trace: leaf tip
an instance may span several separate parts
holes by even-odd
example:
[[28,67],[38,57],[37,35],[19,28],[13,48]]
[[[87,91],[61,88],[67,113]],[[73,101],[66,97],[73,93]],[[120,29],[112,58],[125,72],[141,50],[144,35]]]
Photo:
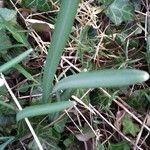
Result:
[[148,80],[150,76],[149,75],[146,71],[143,76],[143,80],[146,81]]
[[0,79],[0,87],[1,87],[4,85],[4,81],[1,77]]

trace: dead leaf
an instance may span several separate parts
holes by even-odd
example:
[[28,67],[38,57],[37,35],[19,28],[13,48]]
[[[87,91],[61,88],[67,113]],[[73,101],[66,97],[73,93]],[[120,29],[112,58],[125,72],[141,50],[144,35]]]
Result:
[[146,124],[148,126],[150,126],[150,115],[149,113],[147,117]]
[[117,111],[116,117],[116,121],[115,121],[114,125],[120,132],[121,128],[122,118],[124,117],[125,113],[125,111],[121,110],[123,111]]

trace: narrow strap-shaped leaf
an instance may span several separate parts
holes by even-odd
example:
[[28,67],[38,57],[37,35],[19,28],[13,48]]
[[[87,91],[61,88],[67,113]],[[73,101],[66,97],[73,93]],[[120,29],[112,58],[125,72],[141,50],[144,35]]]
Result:
[[52,91],[52,85],[55,73],[58,65],[64,48],[69,36],[69,34],[73,25],[74,20],[77,10],[79,2],[79,0],[62,0],[61,3],[60,11],[59,12],[56,23],[55,28],[52,39],[48,54],[47,59],[46,57],[46,62],[44,70],[43,81],[43,101],[47,102],[49,98],[49,96]]
[[50,103],[38,105],[32,106],[27,107],[17,113],[17,121],[18,121],[24,118],[28,117],[32,117],[40,115],[43,115],[51,113],[55,113],[71,107],[75,105],[75,102],[73,101],[61,101],[63,102]]
[[6,137],[2,138],[4,137],[0,138],[0,140],[8,140],[6,142],[0,145],[0,150],[5,150],[5,149],[9,143],[10,144],[15,138],[16,137],[8,137],[4,138]]
[[0,105],[4,105],[3,106],[15,111],[17,110],[12,106],[12,105],[7,103],[2,100],[0,100]]
[[6,45],[4,46],[3,44],[3,47],[0,47],[0,51],[3,50],[9,49],[22,47],[26,47],[28,45],[22,44],[14,44],[12,45]]
[[34,50],[30,49],[24,52],[18,56],[9,61],[1,66],[0,67],[0,73],[5,71],[12,67],[20,62],[30,54],[30,53]]
[[29,80],[31,80],[37,83],[38,83],[38,81],[34,79],[32,75],[21,66],[21,65],[18,64],[13,67],[16,69],[21,73]]
[[72,75],[66,78],[59,81],[54,88],[53,91],[54,92],[65,89],[76,88],[87,88],[106,87],[117,87],[126,86],[138,83],[145,81],[149,79],[149,75],[147,72],[133,69],[114,70],[110,69],[107,70],[95,71],[91,72],[87,72],[76,74],[77,75]]

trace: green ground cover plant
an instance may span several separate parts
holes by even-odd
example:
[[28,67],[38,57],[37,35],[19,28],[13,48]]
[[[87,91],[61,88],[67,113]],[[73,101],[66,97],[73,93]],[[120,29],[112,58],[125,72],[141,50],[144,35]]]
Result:
[[[149,42],[149,21],[148,10],[149,6],[148,2],[129,0],[111,0],[107,1],[103,0],[87,1],[81,0],[63,0],[41,1],[37,0],[33,1],[28,0],[14,1],[1,1],[0,16],[0,33],[1,37],[0,42],[0,71],[1,75],[0,86],[0,105],[1,109],[0,114],[0,149],[46,149],[80,149],[91,150],[136,149],[149,149],[148,139],[148,135],[150,131],[149,124],[149,80]],[[139,102],[143,107],[138,107]]]

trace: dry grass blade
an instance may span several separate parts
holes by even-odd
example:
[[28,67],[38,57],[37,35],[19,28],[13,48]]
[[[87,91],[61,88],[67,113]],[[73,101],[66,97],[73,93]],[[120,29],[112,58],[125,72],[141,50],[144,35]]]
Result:
[[141,148],[133,142],[126,136],[115,127],[108,121],[105,117],[92,106],[90,107],[93,108],[93,109],[104,121],[116,131],[125,139],[129,142],[134,146],[140,150],[144,150]]
[[[19,110],[22,110],[22,108],[19,102],[13,93],[6,80],[5,79],[4,75],[1,73],[1,77],[3,80],[7,89],[9,92],[12,98],[17,106]],[[25,122],[26,122],[34,138],[36,143],[37,143],[39,150],[44,150],[35,132],[29,120],[27,119],[29,118],[25,118]]]

